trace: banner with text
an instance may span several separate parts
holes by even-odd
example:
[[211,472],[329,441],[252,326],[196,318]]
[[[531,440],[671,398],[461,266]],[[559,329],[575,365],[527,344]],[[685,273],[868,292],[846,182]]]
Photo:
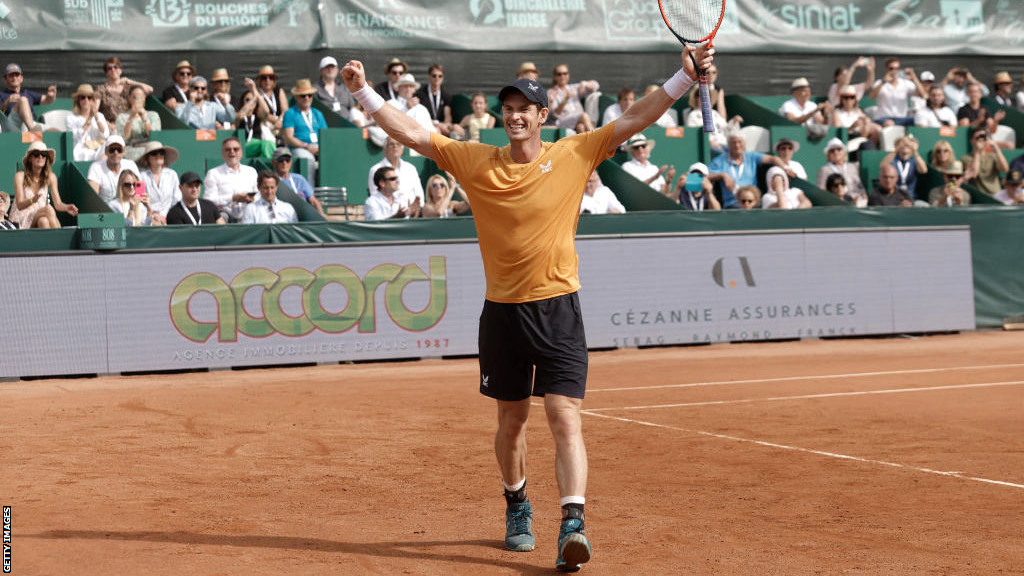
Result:
[[[109,50],[112,45],[119,50],[307,50],[319,48],[373,50],[432,49],[440,50],[637,51],[676,51],[680,46],[662,23],[657,0],[324,0],[42,0],[32,3],[21,0],[0,0],[0,50]],[[727,3],[726,17],[715,41],[722,52],[877,53],[880,47],[893,54],[961,54],[1024,55],[1024,5],[1006,0],[737,0]]]
[[[475,354],[477,350],[477,327],[485,285],[476,243],[435,244],[8,258],[0,317],[9,337],[0,377],[186,369]],[[625,238],[580,238],[581,299],[589,346],[599,348],[974,329],[974,302],[969,229],[944,229],[785,232]]]

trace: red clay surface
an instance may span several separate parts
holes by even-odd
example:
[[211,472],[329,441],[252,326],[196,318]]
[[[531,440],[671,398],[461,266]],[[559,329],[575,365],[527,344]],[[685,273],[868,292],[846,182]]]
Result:
[[[13,574],[553,574],[559,502],[553,475],[553,444],[540,413],[530,420],[529,490],[534,504],[538,547],[532,554],[503,551],[503,502],[492,450],[495,408],[477,393],[476,360],[426,361],[128,377],[0,383],[4,438],[0,444],[1,504],[12,507]],[[965,335],[705,346],[593,353],[584,424],[591,464],[586,518],[595,553],[583,574],[1024,574],[1024,355],[1024,333],[985,332]]]

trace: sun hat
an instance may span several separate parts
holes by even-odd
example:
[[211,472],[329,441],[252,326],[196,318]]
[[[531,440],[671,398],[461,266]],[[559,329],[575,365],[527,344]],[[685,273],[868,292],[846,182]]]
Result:
[[95,96],[95,91],[91,84],[80,84],[75,92],[71,96],[72,100],[77,100],[81,96]]
[[272,66],[268,65],[262,65],[258,70],[257,74],[257,78],[261,76],[270,76],[277,80],[278,77],[274,70]]
[[403,69],[407,71],[408,67],[407,63],[400,59],[396,57],[388,61],[385,67],[386,74],[393,66],[398,65],[402,65]]
[[318,90],[311,85],[311,80],[307,78],[296,80],[295,86],[291,89],[291,93],[296,96],[301,95],[315,94]]
[[165,154],[165,167],[169,167],[179,158],[179,154],[178,150],[172,147],[164,145],[158,141],[149,141],[144,145],[143,153],[140,158],[138,164],[148,167],[149,163],[148,156],[156,151],[163,150]]
[[521,75],[528,72],[539,73],[539,71],[533,62],[528,61],[521,63],[517,71],[517,75]]
[[846,85],[840,90],[839,95],[842,96],[852,96],[857,97],[857,92],[855,87],[851,85]]
[[796,79],[791,83],[791,91],[800,88],[806,87],[810,87],[810,83],[806,77],[800,77]]
[[1011,75],[1006,71],[997,72],[994,78],[993,84],[1012,83],[1013,81]]
[[178,62],[174,68],[172,75],[176,74],[180,69],[187,68],[194,76],[196,73],[195,67],[190,64],[188,60],[183,60]]
[[792,145],[794,154],[798,151],[800,147],[799,143],[793,140],[786,138],[782,138],[776,142],[773,148],[774,152],[778,152],[779,146],[785,143]]
[[404,73],[399,79],[396,86],[410,85],[414,86],[417,91],[420,87],[420,84],[416,81],[413,75],[409,73]]
[[42,141],[34,141],[29,146],[26,151],[25,155],[22,160],[22,166],[28,166],[29,155],[35,151],[45,151],[49,157],[51,165],[55,160],[55,150],[47,147]]
[[631,150],[638,147],[645,145],[649,147],[649,149],[653,149],[656,143],[655,139],[649,139],[642,133],[636,133],[627,140],[626,147]]
[[226,68],[216,68],[212,73],[210,80],[214,82],[222,80],[226,80],[230,81],[230,76],[229,76]]
[[521,78],[502,88],[498,95],[499,102],[503,102],[508,95],[514,92],[521,92],[528,100],[537,104],[542,108],[547,108],[548,104],[547,91],[538,82],[525,78]]
[[964,173],[963,165],[961,161],[954,161],[949,167],[943,170],[943,174],[950,175],[963,175]]

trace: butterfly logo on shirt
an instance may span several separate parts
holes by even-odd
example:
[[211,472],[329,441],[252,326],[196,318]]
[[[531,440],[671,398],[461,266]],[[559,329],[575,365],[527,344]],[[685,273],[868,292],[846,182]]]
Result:
[[551,163],[553,162],[550,160],[543,164],[540,164],[541,173],[544,174],[550,172],[552,168]]

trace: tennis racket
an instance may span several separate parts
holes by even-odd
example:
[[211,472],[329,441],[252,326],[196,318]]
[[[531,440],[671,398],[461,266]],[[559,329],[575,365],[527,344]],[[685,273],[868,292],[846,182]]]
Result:
[[[724,17],[725,0],[659,0],[659,7],[666,26],[682,44],[698,44],[704,42],[710,47]],[[695,57],[690,52],[690,58],[698,74],[699,93],[703,122],[703,132],[710,133],[715,131],[712,114],[706,72],[698,66]]]

